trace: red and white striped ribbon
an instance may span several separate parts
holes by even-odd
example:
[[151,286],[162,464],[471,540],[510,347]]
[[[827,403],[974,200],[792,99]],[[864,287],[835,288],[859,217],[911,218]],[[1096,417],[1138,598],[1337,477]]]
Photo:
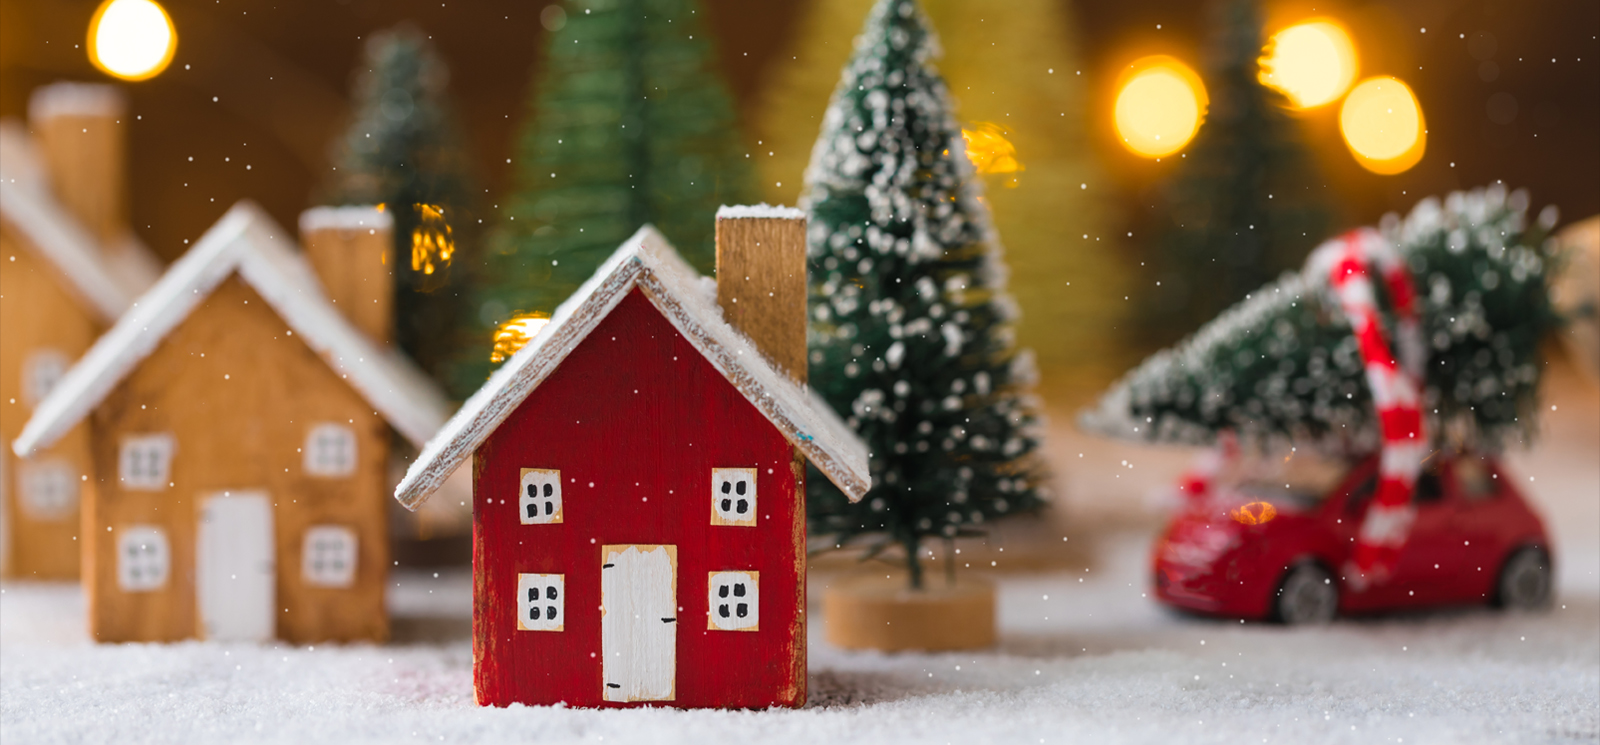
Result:
[[[1425,358],[1414,284],[1407,267],[1387,241],[1373,229],[1359,229],[1318,247],[1311,260],[1313,270],[1324,270],[1357,339],[1378,418],[1382,445],[1377,489],[1359,529],[1352,565],[1346,568],[1346,580],[1359,590],[1371,582],[1382,582],[1390,576],[1416,516],[1412,493],[1429,447],[1421,405],[1421,376]],[[1374,274],[1381,278],[1393,304],[1396,321],[1395,345],[1391,345],[1381,320],[1371,279]]]
[[1219,433],[1218,442],[1212,447],[1201,452],[1190,466],[1179,476],[1178,488],[1190,507],[1202,505],[1213,496],[1215,480],[1224,470],[1238,459],[1239,449],[1237,438],[1231,430],[1225,430]]

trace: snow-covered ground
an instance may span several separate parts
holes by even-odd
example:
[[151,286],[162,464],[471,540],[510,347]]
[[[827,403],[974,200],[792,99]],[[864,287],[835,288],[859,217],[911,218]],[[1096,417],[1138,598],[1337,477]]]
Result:
[[[843,652],[823,643],[821,626],[811,628],[810,704],[802,710],[751,712],[476,707],[472,701],[468,631],[471,586],[465,572],[399,574],[391,597],[397,641],[387,646],[92,645],[83,632],[83,597],[74,586],[12,583],[0,587],[0,743],[207,743],[214,742],[361,743],[874,743],[1559,743],[1600,741],[1600,398],[1579,385],[1545,416],[1545,435],[1534,449],[1510,459],[1556,536],[1559,596],[1550,612],[1522,615],[1471,609],[1337,624],[1306,630],[1190,619],[1167,615],[1144,596],[1149,519],[1100,519],[1098,524],[1141,526],[1096,540],[1091,566],[999,576],[1001,644],[982,653],[881,655]],[[1064,438],[1052,445],[1069,481],[1066,517],[1078,516],[1073,541],[1083,541],[1092,500],[1139,501],[1129,497],[1170,476],[1183,459]]]

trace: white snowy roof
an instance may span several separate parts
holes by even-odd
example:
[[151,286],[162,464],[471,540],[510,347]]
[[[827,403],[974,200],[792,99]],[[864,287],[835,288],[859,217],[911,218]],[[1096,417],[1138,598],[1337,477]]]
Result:
[[19,233],[24,243],[52,269],[62,287],[107,325],[116,320],[140,293],[152,285],[160,273],[160,261],[130,233],[115,246],[104,246],[51,194],[47,176],[30,137],[15,121],[0,122],[0,218]]
[[870,487],[867,446],[819,399],[767,361],[750,340],[725,322],[715,301],[702,290],[702,279],[653,227],[646,225],[625,242],[572,297],[559,306],[545,326],[477,391],[428,443],[395,490],[396,499],[409,509],[417,509],[560,364],[636,286],[669,322],[806,457],[852,500],[859,500]]
[[720,206],[716,214],[716,219],[759,218],[769,218],[799,220],[805,220],[807,216],[805,212],[799,209],[780,205],[775,206],[762,203],[757,205]]
[[92,411],[97,405],[228,277],[236,274],[256,291],[302,340],[338,373],[403,436],[419,446],[438,429],[449,413],[449,403],[437,387],[399,353],[379,346],[355,328],[327,298],[310,265],[276,224],[257,206],[246,200],[235,205],[73,366],[39,406],[12,446],[21,458],[55,442]]

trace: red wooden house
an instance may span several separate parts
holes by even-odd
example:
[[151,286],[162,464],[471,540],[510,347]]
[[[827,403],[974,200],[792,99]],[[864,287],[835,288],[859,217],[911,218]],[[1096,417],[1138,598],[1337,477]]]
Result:
[[800,706],[805,700],[805,459],[855,499],[869,488],[866,447],[804,385],[804,217],[796,210],[726,207],[718,217],[718,275],[724,279],[715,292],[651,227],[637,232],[461,410],[426,447],[395,492],[398,500],[413,509],[463,463],[474,463],[474,676],[479,704],[668,705],[683,707]]

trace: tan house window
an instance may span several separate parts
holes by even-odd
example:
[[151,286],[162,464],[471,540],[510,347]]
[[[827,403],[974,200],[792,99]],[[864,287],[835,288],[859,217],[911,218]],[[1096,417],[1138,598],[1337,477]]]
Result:
[[126,592],[144,592],[157,590],[167,586],[170,569],[170,549],[164,530],[158,527],[143,525],[133,525],[119,531],[117,545],[117,574],[119,587]]
[[19,503],[24,513],[35,520],[61,520],[70,517],[77,509],[79,498],[79,476],[69,462],[59,458],[23,463],[19,474],[21,498]]
[[338,588],[348,588],[354,584],[358,552],[357,536],[354,530],[344,526],[332,525],[317,525],[309,528],[305,534],[302,552],[302,576],[307,583],[314,586]]
[[302,449],[304,468],[308,474],[320,477],[347,477],[353,474],[356,468],[356,437],[352,428],[338,423],[319,423],[312,428]]
[[166,489],[171,480],[171,463],[175,447],[175,440],[172,435],[164,433],[124,437],[120,445],[119,458],[119,479],[125,489],[150,491]]
[[22,375],[24,401],[30,407],[35,406],[44,399],[63,377],[70,363],[69,358],[57,349],[44,348],[32,351],[24,361]]

